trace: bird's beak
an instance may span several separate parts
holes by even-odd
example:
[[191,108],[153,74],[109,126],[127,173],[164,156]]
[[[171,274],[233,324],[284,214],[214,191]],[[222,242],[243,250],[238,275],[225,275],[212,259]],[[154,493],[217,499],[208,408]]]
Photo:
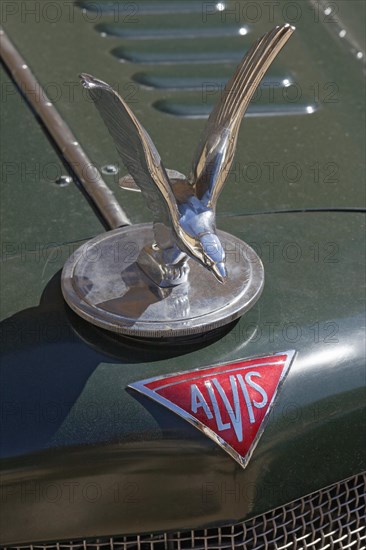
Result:
[[227,273],[226,267],[224,263],[225,262],[220,262],[216,263],[211,266],[211,270],[215,276],[218,281],[222,284],[226,283]]

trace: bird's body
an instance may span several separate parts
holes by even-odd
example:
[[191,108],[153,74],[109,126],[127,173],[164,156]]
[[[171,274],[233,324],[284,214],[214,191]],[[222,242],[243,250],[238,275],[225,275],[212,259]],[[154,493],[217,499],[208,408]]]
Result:
[[[118,151],[130,175],[130,179],[143,193],[154,216],[155,244],[144,251],[143,266],[148,269],[149,255],[155,267],[160,264],[162,272],[169,272],[170,279],[165,285],[178,284],[181,272],[186,272],[183,265],[189,256],[211,271],[222,284],[227,276],[225,264],[225,252],[216,231],[215,214],[217,200],[228,175],[233,161],[240,124],[251,98],[269,66],[293,32],[294,28],[288,25],[275,28],[265,35],[248,51],[227,86],[222,99],[212,111],[194,159],[191,173],[188,178],[174,171],[166,170],[150,137],[121,97],[106,83],[86,74],[81,75],[83,86],[87,88],[114,140]],[[177,278],[171,275],[177,265]]]

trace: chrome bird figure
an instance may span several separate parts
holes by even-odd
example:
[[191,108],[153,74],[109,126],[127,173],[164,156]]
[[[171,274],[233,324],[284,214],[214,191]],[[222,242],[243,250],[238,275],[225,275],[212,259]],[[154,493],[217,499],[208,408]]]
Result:
[[160,286],[173,286],[187,280],[188,270],[187,259],[192,258],[211,271],[219,282],[224,283],[227,276],[225,264],[225,253],[216,232],[215,213],[218,198],[229,173],[233,161],[240,124],[254,93],[267,70],[295,29],[288,24],[274,28],[258,40],[241,61],[232,78],[226,86],[221,99],[211,113],[193,161],[191,173],[188,178],[175,171],[165,169],[158,153],[150,137],[123,99],[107,84],[87,74],[81,74],[82,85],[87,89],[110,133],[129,175],[121,180],[121,186],[140,189],[154,215],[154,230],[155,242],[143,250],[138,260],[140,267]]

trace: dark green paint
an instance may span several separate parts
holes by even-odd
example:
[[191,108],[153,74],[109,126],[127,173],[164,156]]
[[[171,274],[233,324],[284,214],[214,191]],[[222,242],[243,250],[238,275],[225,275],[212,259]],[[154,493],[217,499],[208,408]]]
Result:
[[43,289],[50,277],[62,264],[71,252],[85,240],[103,230],[92,209],[75,185],[71,184],[66,187],[59,187],[55,182],[58,176],[67,173],[67,169],[63,164],[30,110],[7,75],[1,68],[1,100],[2,104],[1,145],[1,236],[2,282],[4,291],[1,298],[1,317],[3,318],[24,308],[37,305]]
[[[21,311],[2,324],[6,351],[2,374],[5,402],[3,479],[8,515],[3,513],[5,539],[10,541],[21,535],[22,541],[182,528],[249,517],[358,472],[365,467],[363,408],[364,361],[363,354],[363,293],[358,285],[347,283],[361,279],[364,265],[353,252],[361,248],[363,215],[340,213],[305,213],[239,217],[222,221],[222,228],[250,241],[260,252],[266,269],[266,288],[258,304],[223,337],[215,342],[171,348],[132,344],[129,340],[117,339],[81,321],[67,309],[61,297],[58,273],[47,286],[39,307]],[[287,349],[296,349],[298,353],[278,400],[272,418],[247,468],[243,470],[212,442],[188,424],[157,405],[125,389],[128,383],[147,377]],[[22,496],[22,491],[30,490],[33,482],[44,495],[56,483],[61,496],[54,505],[43,496],[37,501]],[[78,493],[91,487],[94,482],[103,495],[91,504]],[[71,483],[75,488],[75,503],[69,504],[67,491]],[[239,497],[219,495],[226,488],[240,491]],[[23,519],[22,533],[18,533],[17,524]],[[137,491],[132,502],[128,497],[130,491]],[[122,493],[118,498],[114,496],[117,486]],[[302,255],[295,262],[295,249]],[[44,518],[39,522],[30,521],[33,517]],[[26,513],[31,505],[32,516]]]
[[[236,212],[267,210],[280,207],[357,206],[365,202],[363,165],[364,161],[363,84],[362,61],[358,60],[347,43],[338,37],[333,24],[316,22],[317,13],[304,2],[296,33],[271,68],[275,76],[292,77],[303,96],[294,105],[306,98],[311,104],[318,101],[320,107],[313,115],[248,119],[243,123],[233,172],[219,202],[219,210]],[[118,87],[153,138],[167,167],[189,172],[192,157],[205,120],[184,120],[157,112],[152,106],[157,100],[176,100],[177,92],[145,89],[130,80],[136,73],[162,71],[175,78],[181,71],[190,76],[203,76],[203,82],[211,82],[212,65],[159,66],[127,63],[121,63],[110,52],[119,47],[148,54],[157,51],[180,55],[193,49],[190,39],[164,40],[124,40],[118,37],[102,37],[94,26],[114,21],[114,15],[103,15],[102,11],[84,13],[72,7],[61,11],[62,18],[55,24],[42,17],[36,23],[33,15],[23,16],[28,25],[22,23],[21,12],[7,18],[4,25],[15,44],[27,57],[38,78],[49,91],[60,111],[97,166],[120,161],[109,136],[92,104],[83,95],[77,79],[80,72],[88,72]],[[283,2],[275,9],[273,21],[269,17],[265,1],[262,5],[263,14],[256,24],[249,25],[251,32],[240,38],[201,39],[201,52],[240,51],[241,40],[243,54],[255,39],[275,24],[283,22],[280,16],[287,2]],[[168,14],[150,15],[138,14],[131,19],[122,11],[120,19],[127,29],[165,29],[175,25],[178,17],[182,26],[195,27],[204,19],[196,13],[175,15],[171,23]],[[109,177],[108,181],[131,219],[142,222],[151,217],[140,196],[118,190],[116,177]],[[230,75],[234,69],[235,63],[216,63],[218,74]],[[301,170],[299,182],[290,183],[295,176],[288,163],[296,163]],[[187,100],[202,103],[202,93],[187,91]],[[345,12],[350,20],[347,2],[339,1],[339,15]],[[227,26],[251,23],[228,17]],[[203,26],[217,24],[217,18],[209,16]],[[363,3],[359,2],[359,11],[352,19],[362,18]],[[271,165],[275,170],[275,178],[271,177]],[[257,177],[256,166],[263,173]],[[213,99],[218,99],[220,94],[216,92]]]
[[[252,516],[361,471],[366,466],[364,439],[364,293],[360,285],[364,272],[364,216],[358,213],[329,212],[288,214],[234,215],[289,208],[354,208],[364,206],[363,168],[362,67],[346,42],[340,40],[329,25],[314,22],[314,13],[305,1],[301,19],[296,24],[299,30],[276,62],[272,75],[290,75],[309,95],[312,84],[337,83],[339,94],[337,103],[323,103],[313,115],[249,119],[244,122],[236,160],[238,164],[278,162],[281,170],[273,182],[265,175],[255,183],[232,175],[219,203],[218,226],[251,243],[263,259],[266,272],[265,290],[257,305],[221,338],[175,347],[141,344],[115,337],[85,323],[67,309],[60,292],[60,268],[77,245],[103,230],[88,204],[73,186],[58,188],[45,177],[9,175],[2,189],[2,231],[3,247],[2,346],[4,353],[1,378],[3,409],[2,543],[15,543],[185,528],[228,522]],[[29,17],[25,26],[19,13],[8,17],[3,26],[44,85],[63,94],[55,103],[97,166],[118,161],[114,148],[91,103],[81,96],[76,74],[84,70],[114,84],[119,83],[122,94],[131,94],[131,106],[152,135],[167,166],[187,172],[204,121],[180,119],[160,113],[152,107],[153,102],[178,98],[174,90],[131,88],[131,77],[139,72],[162,75],[169,83],[169,78],[211,76],[214,66],[157,67],[119,63],[109,52],[116,47],[181,53],[185,44],[175,40],[123,42],[119,37],[102,38],[77,8],[70,22],[66,10],[57,24]],[[128,383],[150,376],[294,348],[298,352],[269,423],[246,470],[242,470],[227,454],[187,423],[153,403],[125,389]],[[59,159],[31,113],[5,77],[4,122],[1,135],[7,138],[4,160],[30,167],[52,163],[62,171]],[[150,218],[140,195],[117,190],[117,177],[106,177],[130,217],[137,222]],[[168,28],[169,16],[141,15],[134,29]],[[243,39],[243,49],[275,23],[263,17]],[[292,184],[281,176],[283,167],[295,161],[304,170],[299,181]],[[336,2],[347,21],[349,32],[359,38],[356,10],[353,20],[345,2]],[[197,25],[197,15],[180,14],[181,28]],[[227,64],[217,66],[218,75],[229,75],[234,66]],[[201,99],[197,90],[185,93],[193,104]],[[110,16],[102,15],[95,23],[110,23]],[[313,176],[319,164],[319,181]],[[202,52],[208,43],[202,38]]]

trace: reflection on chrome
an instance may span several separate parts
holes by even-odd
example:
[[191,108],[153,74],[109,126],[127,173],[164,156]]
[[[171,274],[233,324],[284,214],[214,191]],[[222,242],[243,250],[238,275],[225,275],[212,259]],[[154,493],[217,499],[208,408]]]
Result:
[[216,7],[216,10],[221,12],[225,10],[226,8],[226,7],[225,3],[221,2],[220,2],[218,3],[217,3],[215,7]]

